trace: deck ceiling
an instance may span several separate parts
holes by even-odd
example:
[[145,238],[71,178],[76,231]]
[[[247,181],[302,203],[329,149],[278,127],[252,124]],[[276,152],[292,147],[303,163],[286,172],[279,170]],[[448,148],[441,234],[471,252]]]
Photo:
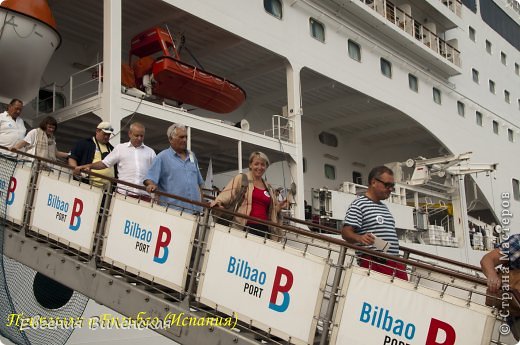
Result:
[[[206,70],[234,81],[246,90],[248,97],[246,104],[234,113],[226,116],[211,116],[237,122],[259,108],[277,115],[286,103],[285,59],[265,49],[163,2],[155,0],[122,0],[122,40],[123,60],[126,59],[131,37],[152,26],[167,24],[174,37],[182,33],[186,38],[186,46]],[[416,122],[401,112],[375,99],[308,69],[304,69],[301,76],[302,84],[304,121],[308,121],[318,128],[359,140],[368,145],[420,145],[428,149],[441,147],[438,141]],[[89,51],[102,51],[103,27],[103,0],[48,0],[53,12],[63,40],[81,44]],[[147,121],[147,143],[156,149],[162,149],[166,143],[164,139],[165,124],[160,121]],[[74,126],[74,137],[91,135],[97,119],[94,115],[65,126]],[[191,64],[196,64],[185,49],[182,54],[182,59]],[[202,141],[195,146],[203,147],[208,144]],[[64,139],[69,146],[73,138]],[[230,154],[229,159],[233,158],[234,154]]]

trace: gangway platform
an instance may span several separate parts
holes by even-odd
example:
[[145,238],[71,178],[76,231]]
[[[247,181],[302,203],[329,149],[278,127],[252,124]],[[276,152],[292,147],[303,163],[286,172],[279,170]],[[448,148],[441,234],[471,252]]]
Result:
[[[4,265],[12,260],[38,272],[35,276],[56,287],[52,296],[41,296],[37,290],[42,286],[31,282],[34,303],[39,305],[40,315],[31,315],[32,310],[20,310],[18,288],[5,279],[0,285],[1,293],[8,297],[1,310],[2,315],[21,315],[28,322],[37,316],[40,322],[23,330],[3,323],[1,333],[17,343],[42,344],[42,325],[65,318],[59,314],[78,293],[120,313],[125,317],[105,321],[108,325],[132,328],[146,327],[181,344],[253,344],[268,343],[291,344],[391,344],[466,345],[513,344],[500,330],[506,325],[499,311],[485,306],[485,281],[474,274],[478,267],[463,266],[452,268],[432,267],[420,260],[399,257],[394,259],[407,265],[409,282],[357,266],[357,250],[385,259],[394,258],[349,244],[338,238],[312,232],[299,226],[266,224],[279,227],[286,235],[279,241],[251,234],[247,230],[219,224],[207,207],[199,214],[110,192],[110,187],[100,188],[75,180],[69,167],[20,153],[17,159],[1,155],[0,186],[4,223],[2,230]],[[86,327],[91,320],[82,320],[81,312],[74,315],[75,323],[67,327],[71,333],[75,327]],[[108,185],[118,183],[137,186],[110,179]],[[46,329],[45,335],[52,338],[52,330]],[[67,288],[76,292],[67,295]]]

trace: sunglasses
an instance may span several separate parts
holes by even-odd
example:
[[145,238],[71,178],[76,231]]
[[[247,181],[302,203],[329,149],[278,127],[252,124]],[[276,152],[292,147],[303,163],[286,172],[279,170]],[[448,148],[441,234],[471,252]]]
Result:
[[374,179],[383,184],[385,188],[390,189],[394,189],[395,187],[395,183],[391,182],[386,182],[379,180],[381,179],[375,178]]

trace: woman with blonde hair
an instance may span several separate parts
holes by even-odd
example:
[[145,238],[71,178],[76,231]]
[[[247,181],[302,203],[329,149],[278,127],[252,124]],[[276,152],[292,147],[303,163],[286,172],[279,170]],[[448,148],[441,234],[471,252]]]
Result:
[[[263,177],[269,165],[269,159],[263,152],[255,151],[250,155],[249,162],[249,171],[245,174],[247,177],[247,186],[244,191],[242,187],[243,174],[239,174],[232,179],[223,190],[211,204],[213,206],[228,208],[238,200],[242,202],[238,206],[237,212],[260,219],[277,223],[279,218],[278,214],[282,208],[286,207],[287,201],[278,202],[272,187],[265,181]],[[239,217],[235,217],[234,222],[237,224],[248,227],[251,234],[257,235],[262,237],[266,234],[271,234],[271,239],[280,240],[283,232],[277,228],[271,228],[266,225]],[[240,195],[242,190],[243,195]]]

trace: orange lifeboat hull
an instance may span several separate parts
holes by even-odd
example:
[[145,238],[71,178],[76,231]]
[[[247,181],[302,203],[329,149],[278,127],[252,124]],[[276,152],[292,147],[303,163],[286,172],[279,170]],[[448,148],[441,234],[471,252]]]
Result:
[[234,111],[245,101],[246,95],[245,91],[234,83],[185,63],[171,57],[163,56],[155,61],[152,68],[152,71],[155,83],[153,87],[153,94],[166,98],[175,100],[217,113],[228,113]]

